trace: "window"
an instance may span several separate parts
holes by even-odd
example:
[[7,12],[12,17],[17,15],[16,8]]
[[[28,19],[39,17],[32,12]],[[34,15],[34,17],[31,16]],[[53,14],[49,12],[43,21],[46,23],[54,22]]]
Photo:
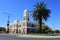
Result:
[[33,25],[32,23],[32,27],[35,27],[34,23]]
[[25,20],[25,18],[22,19]]
[[30,27],[35,27],[35,25],[30,23],[27,23],[27,26]]
[[20,26],[21,28],[21,25]]

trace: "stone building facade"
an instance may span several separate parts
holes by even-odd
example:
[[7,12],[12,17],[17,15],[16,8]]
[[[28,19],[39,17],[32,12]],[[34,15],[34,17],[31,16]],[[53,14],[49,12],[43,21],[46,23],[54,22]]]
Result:
[[17,19],[12,23],[9,25],[9,33],[21,33],[28,34],[26,33],[36,32],[36,29],[38,24],[34,22],[31,22],[29,19],[29,13],[27,9],[25,9],[23,13],[23,20],[21,21],[17,20]]

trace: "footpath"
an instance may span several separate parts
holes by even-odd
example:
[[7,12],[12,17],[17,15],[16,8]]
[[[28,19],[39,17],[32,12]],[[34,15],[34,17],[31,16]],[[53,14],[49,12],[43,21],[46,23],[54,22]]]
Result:
[[35,35],[23,34],[0,34],[1,35],[10,35],[14,36],[19,37],[31,38],[60,38],[60,36],[41,36]]
[[22,34],[18,34],[15,36],[20,37],[24,37],[28,38],[26,37],[33,38],[60,38],[60,36],[42,36],[32,35]]

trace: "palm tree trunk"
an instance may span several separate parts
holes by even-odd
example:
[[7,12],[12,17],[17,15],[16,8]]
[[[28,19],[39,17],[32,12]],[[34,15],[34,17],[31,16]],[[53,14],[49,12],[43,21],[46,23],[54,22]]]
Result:
[[39,30],[41,34],[42,32],[42,18],[40,16],[39,23]]

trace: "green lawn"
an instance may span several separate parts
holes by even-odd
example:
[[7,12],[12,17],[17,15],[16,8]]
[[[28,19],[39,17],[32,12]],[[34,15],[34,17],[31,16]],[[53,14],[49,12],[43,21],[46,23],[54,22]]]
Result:
[[27,35],[36,36],[58,36],[55,34],[29,34]]

